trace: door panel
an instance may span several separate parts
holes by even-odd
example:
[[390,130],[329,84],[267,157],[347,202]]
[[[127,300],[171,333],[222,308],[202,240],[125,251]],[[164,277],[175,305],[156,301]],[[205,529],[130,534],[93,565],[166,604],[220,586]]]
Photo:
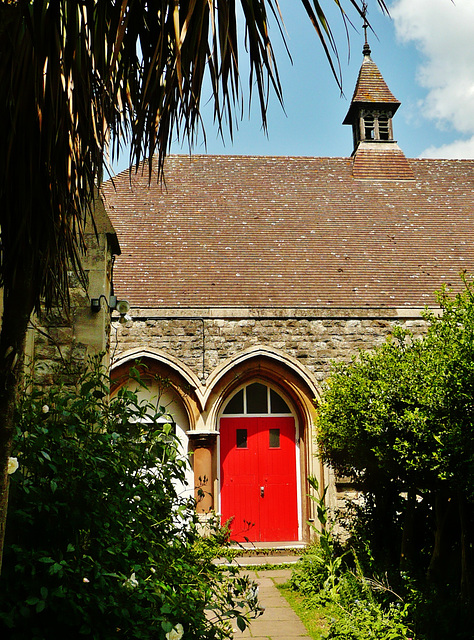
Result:
[[[258,505],[253,498],[254,488],[258,482],[257,473],[257,431],[258,425],[256,417],[243,420],[239,418],[226,418],[221,421],[221,487],[226,497],[225,504],[234,505],[234,511],[227,509],[222,511],[222,523],[235,515],[232,526],[233,533],[243,539],[255,527],[255,523],[258,518]],[[247,431],[247,447],[237,447],[242,441],[239,432],[244,429]],[[222,430],[222,421],[225,421],[226,429]]]
[[[220,427],[221,449],[221,500],[222,522],[232,518],[232,538],[238,541],[270,541],[297,540],[298,534],[295,437],[295,426],[293,417],[265,417],[222,418]],[[244,441],[242,434],[243,430],[247,430],[246,447],[241,445]]]

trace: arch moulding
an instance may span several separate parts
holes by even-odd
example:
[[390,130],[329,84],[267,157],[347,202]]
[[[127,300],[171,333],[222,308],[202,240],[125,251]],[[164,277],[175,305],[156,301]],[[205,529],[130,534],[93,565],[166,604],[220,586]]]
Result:
[[188,415],[190,427],[192,431],[200,420],[200,415],[203,409],[203,396],[200,381],[193,371],[178,359],[162,351],[151,348],[144,349],[140,348],[126,351],[114,360],[111,366],[111,378],[117,382],[121,372],[125,374],[127,367],[140,362],[150,367],[152,371],[170,379],[170,384],[180,396]]
[[307,420],[315,413],[314,400],[320,401],[320,391],[318,383],[314,375],[296,359],[286,353],[270,347],[261,346],[248,348],[237,355],[226,360],[209,375],[203,399],[205,409],[208,414],[208,423],[216,426],[218,416],[224,400],[233,390],[249,379],[258,378],[277,385],[284,392],[291,396],[293,402],[301,408]]
[[[139,360],[155,362],[161,369],[168,368],[191,388],[197,405],[193,410],[185,400],[191,418],[196,409],[203,415],[207,428],[216,429],[217,419],[223,401],[235,388],[249,379],[257,377],[279,386],[281,390],[289,394],[305,415],[306,420],[310,420],[315,410],[313,400],[320,400],[320,388],[314,375],[295,358],[282,351],[266,346],[247,348],[226,360],[212,371],[204,383],[200,379],[197,374],[179,359],[161,350],[152,348],[128,350],[115,359],[111,367],[112,375],[133,362]],[[191,424],[196,424],[195,420],[191,419]],[[198,419],[202,428],[204,423]]]

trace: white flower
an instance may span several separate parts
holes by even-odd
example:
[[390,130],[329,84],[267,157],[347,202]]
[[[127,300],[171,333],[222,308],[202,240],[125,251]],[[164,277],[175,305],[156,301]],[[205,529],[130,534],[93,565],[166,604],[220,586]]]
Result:
[[138,586],[138,581],[134,572],[133,572],[128,580],[127,580],[123,583],[124,585],[125,586],[129,588],[134,588]]
[[45,404],[42,408],[42,412],[46,414],[47,413],[48,413],[50,409],[49,410],[49,406]]
[[141,499],[142,498],[138,495],[136,495],[132,498],[137,502],[139,502]]
[[166,634],[166,640],[179,640],[183,637],[184,631],[183,627],[179,622],[171,631]]
[[153,575],[154,574],[156,573],[156,569],[154,567],[150,567],[150,571]]
[[10,476],[12,474],[18,469],[19,465],[18,461],[16,457],[9,457],[8,460],[7,468],[7,472]]
[[88,583],[90,582],[88,578],[86,577],[83,578],[83,583]]

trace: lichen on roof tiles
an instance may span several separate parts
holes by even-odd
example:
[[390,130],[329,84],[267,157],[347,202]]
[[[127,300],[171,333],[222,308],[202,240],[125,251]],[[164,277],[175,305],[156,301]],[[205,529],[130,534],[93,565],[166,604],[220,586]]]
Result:
[[[474,188],[474,161],[404,160],[411,173],[411,180],[393,179],[383,180],[359,179],[353,175],[352,162],[346,158],[202,156],[171,156],[165,164],[166,190],[155,181],[148,187],[146,175],[124,173],[114,178],[115,189],[109,181],[103,188],[106,207],[123,249],[114,267],[115,290],[135,307],[169,307],[181,305],[200,307],[278,306],[288,307],[337,306],[418,306],[434,302],[434,292],[447,280],[456,285],[455,273],[463,268],[474,273],[474,247],[465,239],[473,236],[472,195]],[[220,197],[216,197],[216,175],[219,179]],[[354,288],[363,287],[363,292],[354,293]]]

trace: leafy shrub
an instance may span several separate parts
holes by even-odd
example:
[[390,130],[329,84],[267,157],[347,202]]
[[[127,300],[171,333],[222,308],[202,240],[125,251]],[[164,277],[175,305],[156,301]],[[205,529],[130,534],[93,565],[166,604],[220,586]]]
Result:
[[36,390],[25,396],[18,414],[15,454],[21,466],[11,477],[10,502],[0,601],[0,636],[14,640],[44,640],[59,637],[70,638],[156,640],[180,636],[182,624],[185,640],[227,638],[230,633],[229,619],[237,615],[239,627],[245,625],[244,613],[256,608],[255,594],[249,581],[222,569],[212,562],[212,549],[223,544],[225,535],[215,523],[207,542],[202,542],[195,517],[194,504],[180,499],[175,490],[176,483],[183,482],[187,461],[180,458],[170,425],[159,424],[165,409],[138,401],[137,394],[125,389],[109,401],[108,379],[99,371],[83,376],[76,390],[59,386],[46,391]]
[[[313,527],[318,535],[317,541],[309,546],[301,561],[296,565],[289,582],[289,586],[304,595],[304,606],[311,610],[325,607],[326,614],[336,611],[341,613],[333,617],[328,634],[324,637],[330,640],[364,640],[372,638],[378,640],[414,640],[414,635],[407,625],[412,608],[394,593],[388,585],[374,579],[366,579],[357,553],[351,548],[342,551],[335,542],[333,535],[334,524],[331,524],[325,501],[327,487],[321,492],[316,478],[307,478],[315,493],[311,497],[316,506],[316,513],[320,528]],[[369,565],[371,560],[369,553]]]
[[290,587],[308,597],[316,596],[320,600],[337,596],[339,577],[342,571],[345,553],[337,554],[332,533],[335,524],[330,523],[325,501],[327,491],[327,487],[320,492],[318,480],[313,476],[309,476],[308,481],[315,493],[309,497],[315,503],[317,518],[320,525],[319,529],[311,525],[318,536],[317,541],[307,548],[302,559],[293,572],[289,582]]
[[391,606],[385,612],[380,605],[365,600],[354,602],[351,608],[343,611],[341,617],[332,622],[329,632],[325,637],[329,640],[410,640],[414,638],[413,633],[406,625],[404,618],[404,609],[396,607],[396,605]]
[[299,591],[302,595],[309,596],[320,593],[323,589],[328,576],[328,572],[326,563],[320,547],[318,543],[312,543],[307,549],[293,571],[288,585],[294,590]]

